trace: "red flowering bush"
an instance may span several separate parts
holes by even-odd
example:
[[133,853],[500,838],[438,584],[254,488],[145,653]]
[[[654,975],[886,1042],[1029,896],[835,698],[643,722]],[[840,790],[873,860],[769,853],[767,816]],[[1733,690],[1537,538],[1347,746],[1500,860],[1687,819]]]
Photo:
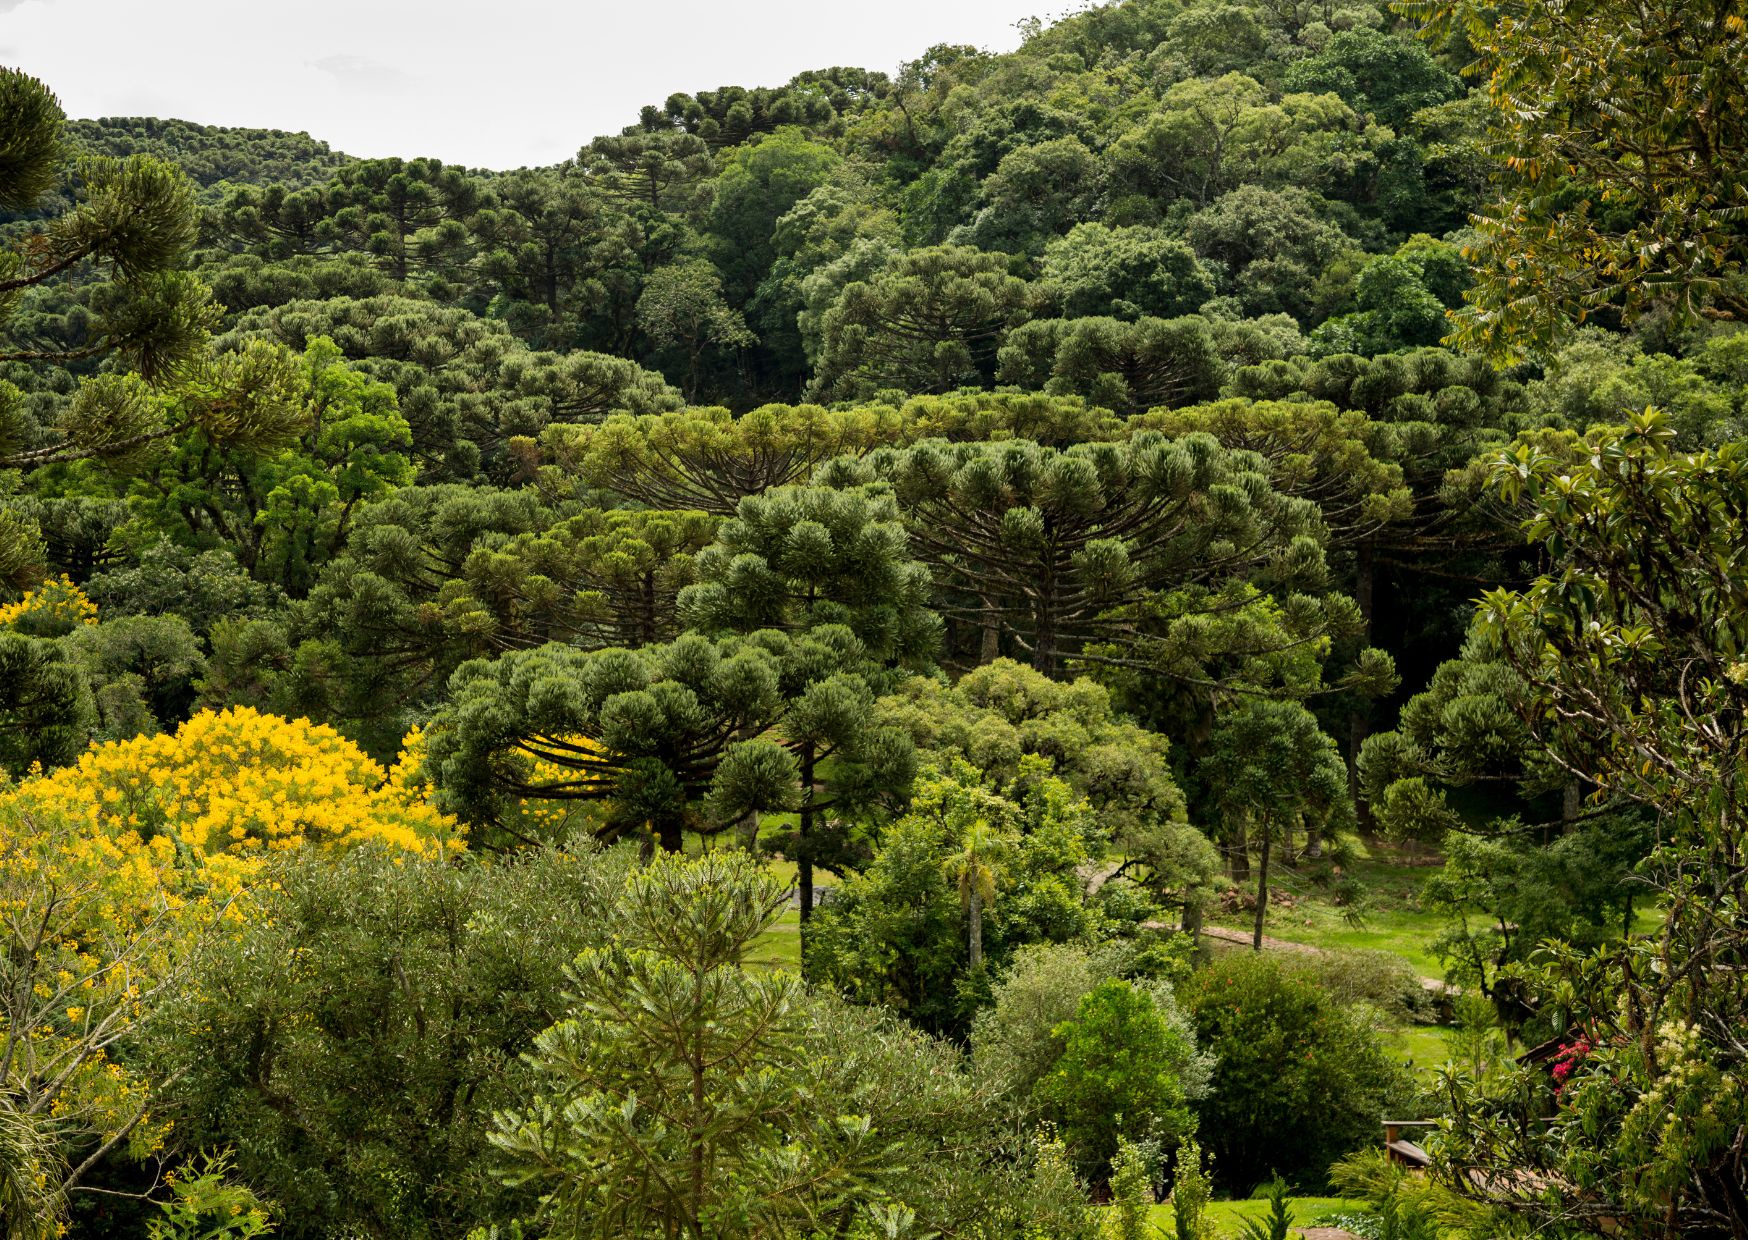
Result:
[[1551,1075],[1556,1085],[1556,1094],[1562,1093],[1573,1071],[1595,1049],[1589,1037],[1580,1037],[1569,1043],[1562,1043],[1558,1049],[1551,1068]]

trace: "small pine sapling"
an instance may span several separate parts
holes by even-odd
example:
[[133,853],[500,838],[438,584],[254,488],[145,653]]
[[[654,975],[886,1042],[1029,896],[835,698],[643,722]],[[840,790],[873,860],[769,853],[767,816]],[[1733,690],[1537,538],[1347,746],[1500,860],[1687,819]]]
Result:
[[1176,1171],[1171,1198],[1175,1222],[1175,1240],[1213,1240],[1213,1227],[1205,1215],[1211,1196],[1211,1178],[1204,1165],[1200,1145],[1194,1139],[1185,1139],[1178,1149]]
[[1264,1189],[1265,1197],[1269,1204],[1269,1210],[1266,1218],[1245,1220],[1241,1234],[1242,1240],[1288,1240],[1294,1220],[1290,1205],[1289,1185],[1277,1174]]

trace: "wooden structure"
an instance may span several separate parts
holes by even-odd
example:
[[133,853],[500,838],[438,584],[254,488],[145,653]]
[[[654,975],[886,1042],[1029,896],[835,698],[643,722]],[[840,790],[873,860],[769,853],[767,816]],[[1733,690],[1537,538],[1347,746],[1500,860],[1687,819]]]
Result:
[[1420,1170],[1430,1165],[1431,1159],[1424,1149],[1403,1135],[1403,1129],[1428,1129],[1436,1127],[1435,1122],[1422,1120],[1384,1120],[1385,1151],[1391,1161],[1413,1170]]

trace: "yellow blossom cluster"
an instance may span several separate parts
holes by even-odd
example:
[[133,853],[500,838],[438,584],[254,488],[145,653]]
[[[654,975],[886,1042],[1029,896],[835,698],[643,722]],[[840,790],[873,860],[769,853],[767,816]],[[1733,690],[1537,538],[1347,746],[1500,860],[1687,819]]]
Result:
[[428,799],[432,786],[431,778],[424,768],[427,752],[427,742],[423,729],[415,724],[404,736],[398,762],[389,770],[387,786],[396,798],[410,804]]
[[45,581],[39,589],[27,592],[18,602],[0,606],[0,627],[18,627],[49,634],[69,631],[79,624],[98,624],[97,607],[69,577],[64,575]]
[[371,839],[423,855],[462,847],[458,827],[429,803],[421,786],[404,772],[392,775],[330,727],[285,719],[244,707],[198,713],[174,732],[93,746],[73,765],[24,781],[13,795],[51,808],[104,834],[135,833],[144,841],[163,837],[211,865],[224,855],[244,858],[305,845],[343,846]]

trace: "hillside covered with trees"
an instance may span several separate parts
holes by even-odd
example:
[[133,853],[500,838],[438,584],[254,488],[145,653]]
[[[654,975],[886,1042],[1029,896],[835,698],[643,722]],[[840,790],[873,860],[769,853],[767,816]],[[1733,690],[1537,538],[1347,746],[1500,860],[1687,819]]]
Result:
[[[1461,0],[1118,0],[1029,26],[1011,54],[938,44],[890,74],[845,66],[652,102],[557,166],[498,171],[342,154],[312,136],[138,117],[72,121],[27,65],[0,69],[0,1233],[13,1238],[492,1240],[587,1237],[1267,1237],[1321,1222],[1384,1239],[1748,1237],[1748,848],[1739,781],[1748,683],[1747,6],[1740,0],[1505,6]],[[1383,1155],[1384,1119],[1411,1122],[1430,1166],[1409,1174]]]

